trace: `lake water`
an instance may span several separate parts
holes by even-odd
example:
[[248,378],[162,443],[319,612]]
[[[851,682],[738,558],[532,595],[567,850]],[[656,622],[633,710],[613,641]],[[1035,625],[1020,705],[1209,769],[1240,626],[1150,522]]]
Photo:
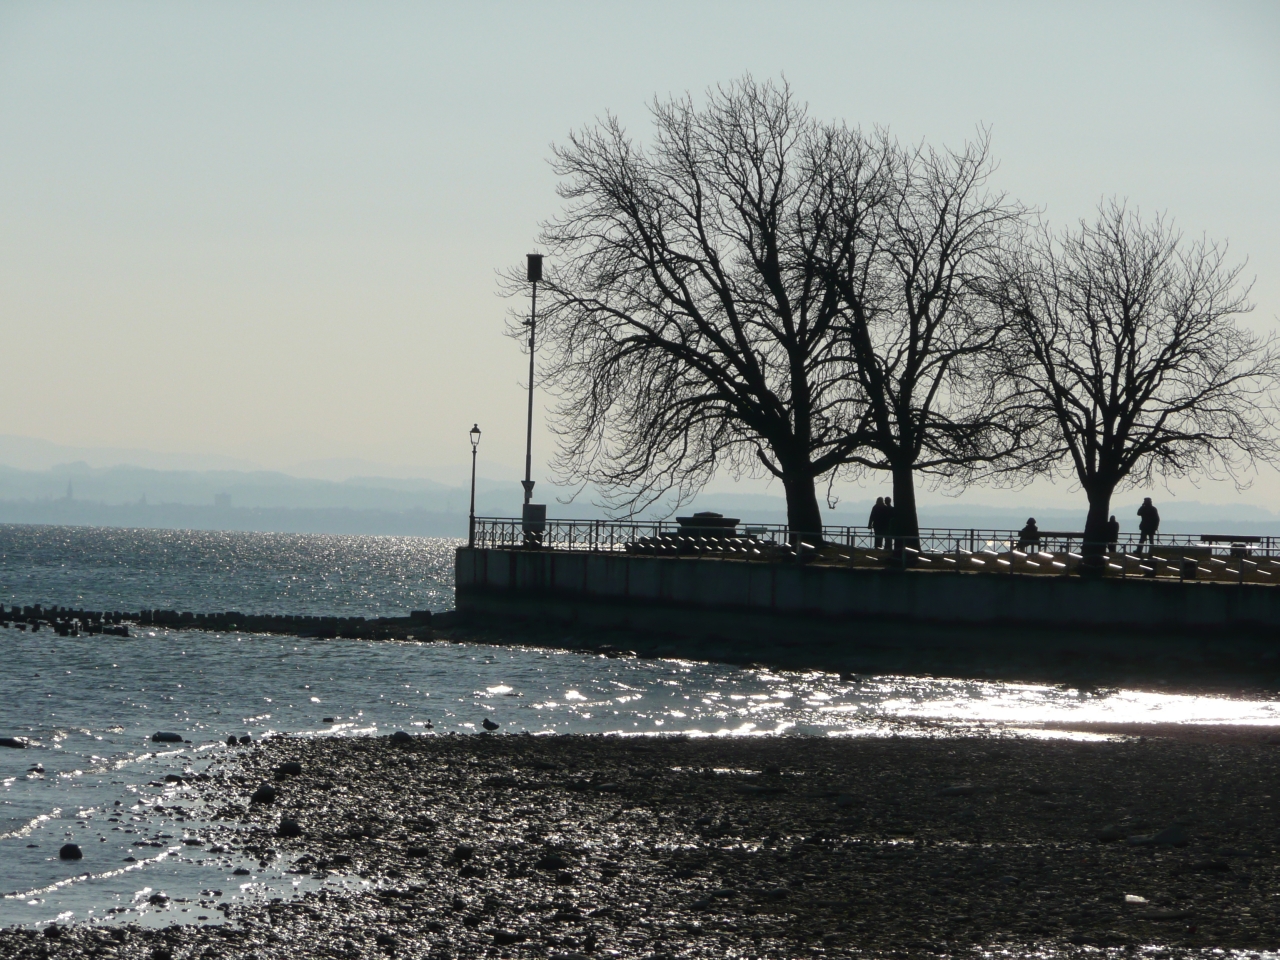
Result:
[[[422,734],[478,734],[486,717],[506,732],[607,732],[637,735],[935,735],[978,730],[991,735],[1058,735],[1027,726],[1052,721],[1162,722],[1280,724],[1280,704],[1272,699],[1189,696],[1120,690],[1085,691],[1021,684],[898,677],[847,679],[824,673],[790,673],[675,660],[612,659],[579,652],[452,643],[375,643],[136,629],[132,638],[58,636],[0,628],[0,736],[27,738],[28,749],[0,749],[0,926],[74,920],[163,923],[221,917],[208,903],[287,895],[309,880],[285,873],[286,863],[261,864],[200,844],[204,812],[182,784],[164,782],[165,775],[197,772],[226,750],[226,736],[387,734],[399,728]],[[42,603],[93,608],[373,615],[452,605],[452,540],[0,527],[0,597],[7,603]],[[159,730],[181,733],[190,744],[154,744],[149,737]],[[70,841],[83,848],[83,860],[60,861],[57,850]],[[332,878],[325,882],[354,885],[358,878]],[[165,905],[148,902],[158,892],[170,898]]]
[[0,603],[57,605],[94,610],[174,609],[197,612],[235,611],[258,614],[374,616],[401,615],[413,609],[447,610],[453,607],[453,551],[460,541],[411,537],[343,536],[10,525],[0,525]]

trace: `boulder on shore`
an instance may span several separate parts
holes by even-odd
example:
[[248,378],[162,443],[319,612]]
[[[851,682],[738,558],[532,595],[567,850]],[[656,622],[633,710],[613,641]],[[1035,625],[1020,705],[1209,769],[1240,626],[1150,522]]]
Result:
[[261,803],[266,804],[273,803],[278,795],[277,789],[269,783],[264,782],[255,790],[250,799],[250,803]]

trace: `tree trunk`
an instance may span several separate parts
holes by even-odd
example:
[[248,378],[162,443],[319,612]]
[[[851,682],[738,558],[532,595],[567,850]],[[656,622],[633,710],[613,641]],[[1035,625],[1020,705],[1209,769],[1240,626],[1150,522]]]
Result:
[[822,519],[817,499],[814,478],[809,475],[784,471],[783,482],[787,503],[788,524],[791,535],[806,534],[820,538],[822,529]]
[[914,487],[914,475],[912,466],[908,464],[902,466],[894,465],[892,469],[893,493],[894,500],[891,532],[894,538],[894,548],[899,549],[904,546],[919,550],[919,526]]
[[1107,525],[1110,513],[1110,502],[1113,488],[1108,485],[1100,485],[1086,491],[1089,501],[1089,507],[1085,527],[1085,540],[1082,549],[1081,573],[1098,574],[1102,573],[1106,567]]

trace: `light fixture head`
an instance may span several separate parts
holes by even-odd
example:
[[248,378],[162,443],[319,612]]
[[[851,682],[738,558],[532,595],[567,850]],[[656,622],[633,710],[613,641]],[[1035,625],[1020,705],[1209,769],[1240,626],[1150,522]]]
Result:
[[477,448],[481,435],[481,431],[478,425],[473,425],[473,428],[469,432],[470,439],[473,449]]

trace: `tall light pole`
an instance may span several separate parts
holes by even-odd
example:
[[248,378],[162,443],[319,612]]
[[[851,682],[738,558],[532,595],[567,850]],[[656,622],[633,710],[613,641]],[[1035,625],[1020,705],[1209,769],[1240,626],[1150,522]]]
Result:
[[532,300],[531,315],[527,324],[529,331],[529,367],[525,477],[522,483],[524,490],[524,504],[530,504],[534,485],[531,475],[531,454],[535,365],[536,325],[536,304],[537,286],[542,277],[542,266],[543,256],[539,254],[527,254],[527,279],[532,285]]
[[469,529],[469,547],[475,547],[475,490],[477,449],[481,434],[481,432],[476,423],[469,432],[472,449],[472,464],[470,494]]

